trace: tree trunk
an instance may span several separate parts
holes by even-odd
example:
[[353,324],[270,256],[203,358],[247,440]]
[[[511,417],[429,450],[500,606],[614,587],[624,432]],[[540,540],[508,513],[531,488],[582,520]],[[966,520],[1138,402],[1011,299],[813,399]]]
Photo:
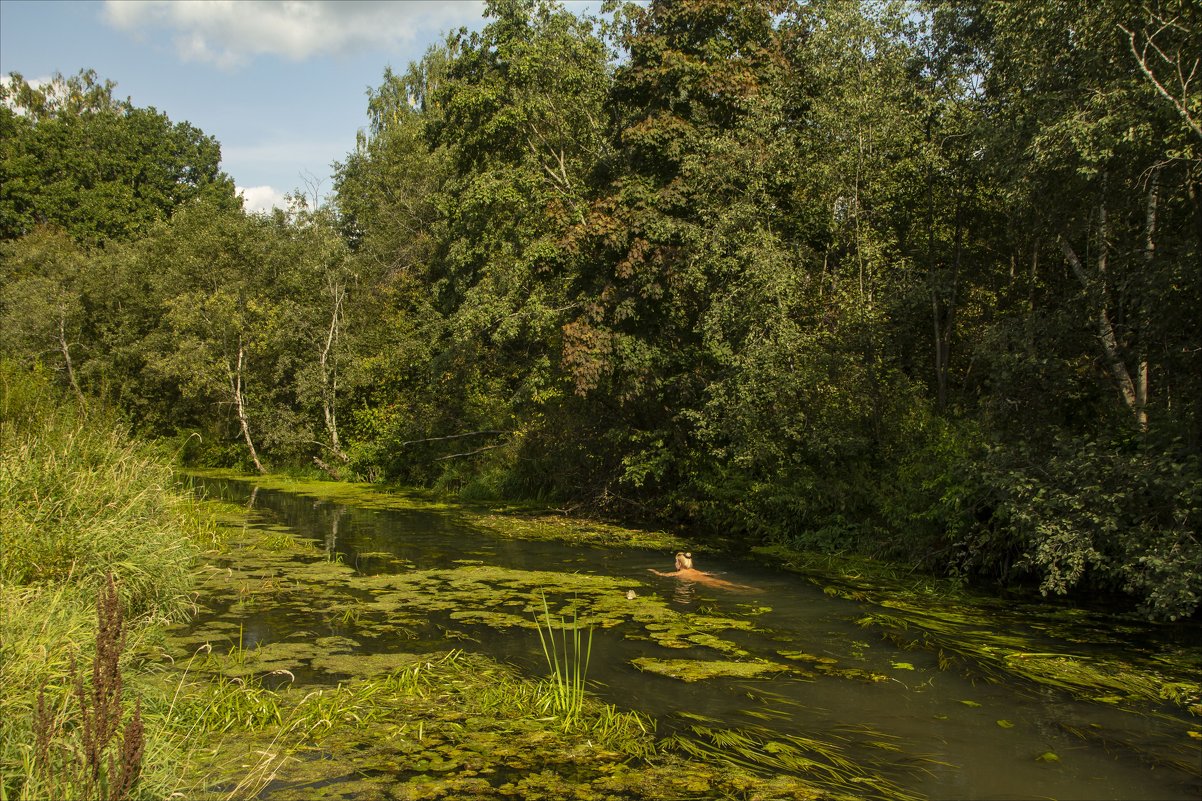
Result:
[[[1145,246],[1143,254],[1145,269],[1150,271],[1156,250],[1155,238],[1157,226],[1160,168],[1155,168],[1150,175],[1145,220]],[[1149,370],[1149,365],[1145,349],[1141,348],[1137,360],[1137,375],[1135,387],[1136,395],[1136,406],[1135,411],[1138,425],[1142,431],[1146,431],[1148,426],[1147,414]]]
[[[1202,278],[1202,175],[1195,164],[1188,169],[1185,180],[1186,192],[1192,206],[1196,259],[1195,268]],[[1202,391],[1195,391],[1193,413],[1187,435],[1187,446],[1196,453],[1202,451]],[[1202,375],[1202,347],[1194,350],[1195,375]],[[1195,342],[1199,333],[1199,322],[1195,320],[1194,324]]]
[[[1140,412],[1136,387],[1124,360],[1107,308],[1107,294],[1103,279],[1090,276],[1076,253],[1066,239],[1060,237],[1060,246],[1070,266],[1085,290],[1097,307],[1095,323],[1105,358],[1107,369],[1116,384],[1124,403],[1131,412],[1142,429],[1147,426],[1146,414]],[[1104,275],[1106,246],[1103,241],[1098,258],[1100,275]]]
[[958,291],[958,278],[961,266],[963,247],[963,196],[961,187],[956,188],[956,198],[954,239],[951,277],[946,286],[940,287],[934,270],[933,253],[933,243],[928,242],[932,286],[931,291],[933,323],[935,368],[937,391],[937,409],[941,414],[947,408],[950,361],[950,342],[953,333]]
[[229,377],[232,395],[241,430],[256,469],[262,474],[267,472],[260,461],[250,433],[248,419],[245,407],[245,401],[242,389],[242,380],[244,356],[244,349],[241,336],[239,334],[236,368],[230,372]]
[[85,399],[76,378],[70,353],[70,344],[67,340],[65,332],[65,310],[60,308],[58,323],[59,331],[58,342],[60,350],[64,360],[69,382],[82,409],[85,405]]
[[323,385],[323,416],[331,444],[331,451],[344,462],[348,459],[341,449],[337,426],[336,410],[337,392],[337,365],[332,363],[332,353],[339,337],[343,302],[345,297],[345,290],[339,283],[335,282],[329,286],[334,303],[326,339],[319,360],[321,374]]

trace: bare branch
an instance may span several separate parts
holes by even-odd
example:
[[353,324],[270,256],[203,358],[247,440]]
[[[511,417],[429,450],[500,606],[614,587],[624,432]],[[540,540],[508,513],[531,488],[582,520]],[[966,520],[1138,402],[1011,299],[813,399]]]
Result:
[[498,443],[500,444],[489,445],[470,451],[453,454],[437,458],[433,461],[439,461],[475,455],[483,452],[501,447],[502,447],[507,443]]
[[458,434],[407,441],[400,443],[400,447],[416,444],[457,439],[473,436],[490,435],[505,435],[512,432],[493,430],[480,430]]
[[[1202,123],[1195,119],[1187,103],[1190,95],[1190,83],[1197,74],[1202,59],[1196,57],[1190,66],[1188,77],[1185,73],[1181,54],[1171,58],[1155,41],[1155,37],[1171,25],[1173,21],[1158,20],[1163,24],[1155,33],[1144,33],[1144,43],[1142,49],[1136,44],[1137,33],[1121,25],[1117,26],[1128,36],[1130,49],[1141,71],[1159,94],[1171,103],[1193,133],[1202,139]],[[1180,97],[1169,91],[1155,73],[1148,52],[1150,48],[1166,64],[1175,68],[1180,89]]]

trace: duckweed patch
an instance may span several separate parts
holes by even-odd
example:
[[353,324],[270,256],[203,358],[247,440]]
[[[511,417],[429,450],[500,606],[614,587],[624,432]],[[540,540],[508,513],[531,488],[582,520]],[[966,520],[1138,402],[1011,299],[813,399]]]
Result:
[[631,661],[639,670],[687,682],[692,682],[715,678],[749,678],[791,670],[788,666],[765,661],[748,661],[744,662],[726,661],[708,661],[685,659],[679,660],[659,659],[647,657],[640,657]]

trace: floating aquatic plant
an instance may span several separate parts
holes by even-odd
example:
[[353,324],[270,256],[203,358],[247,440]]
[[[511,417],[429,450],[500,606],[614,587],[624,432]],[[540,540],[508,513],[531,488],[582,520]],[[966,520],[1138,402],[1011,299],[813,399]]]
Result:
[[642,671],[690,682],[720,677],[748,678],[765,674],[791,670],[787,666],[761,660],[751,661],[708,661],[692,659],[659,659],[648,657],[641,657],[632,660],[632,664]]
[[886,600],[879,603],[892,611],[867,615],[856,621],[862,627],[875,630],[900,649],[935,651],[940,669],[958,668],[990,681],[1001,681],[1008,677],[1016,677],[1041,685],[1057,688],[1080,698],[1108,703],[1129,700],[1157,703],[1167,701],[1187,708],[1202,695],[1202,683],[1184,680],[1170,681],[1160,671],[1105,655],[1050,651],[1039,647],[1031,637],[991,630],[985,625],[990,622],[966,609],[924,608],[898,600]]
[[[666,746],[682,752],[699,761],[757,773],[798,776],[830,790],[854,793],[856,797],[892,801],[919,801],[922,797],[906,790],[875,773],[869,768],[845,755],[839,744],[801,735],[786,734],[765,728],[719,728],[696,724],[691,726],[691,736],[675,735],[667,739]],[[886,750],[896,750],[890,742]]]

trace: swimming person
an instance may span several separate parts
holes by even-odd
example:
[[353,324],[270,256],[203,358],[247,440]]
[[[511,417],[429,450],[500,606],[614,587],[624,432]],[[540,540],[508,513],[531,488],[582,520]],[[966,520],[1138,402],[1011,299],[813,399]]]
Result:
[[694,568],[691,552],[676,552],[675,557],[675,570],[671,572],[664,572],[653,569],[649,571],[659,576],[677,578],[685,581],[694,582],[721,589],[734,590],[754,590],[755,588],[730,582]]

